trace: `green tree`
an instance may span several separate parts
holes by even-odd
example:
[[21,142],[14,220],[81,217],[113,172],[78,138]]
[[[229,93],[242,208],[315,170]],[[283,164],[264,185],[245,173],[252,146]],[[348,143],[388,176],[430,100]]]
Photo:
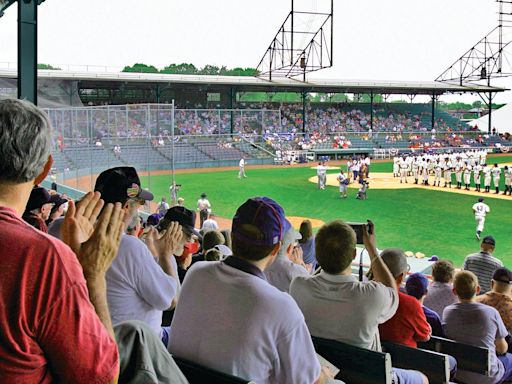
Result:
[[125,66],[122,71],[123,72],[129,72],[148,73],[157,73],[159,72],[157,68],[151,65],[148,65],[140,63],[137,63],[132,66]]
[[174,64],[174,63],[167,66],[162,70],[161,69],[160,73],[177,74],[198,74],[198,70],[194,65],[190,63],[188,63]]
[[57,67],[55,67],[49,64],[45,64],[41,63],[42,64],[37,64],[37,69],[46,70],[61,70],[61,68]]

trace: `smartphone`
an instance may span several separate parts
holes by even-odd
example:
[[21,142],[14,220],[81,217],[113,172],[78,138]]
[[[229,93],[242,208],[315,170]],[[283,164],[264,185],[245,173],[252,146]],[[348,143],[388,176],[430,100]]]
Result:
[[363,229],[366,224],[367,226],[367,223],[353,222],[347,222],[348,225],[352,227],[352,228],[356,234],[356,244],[364,244],[363,237]]

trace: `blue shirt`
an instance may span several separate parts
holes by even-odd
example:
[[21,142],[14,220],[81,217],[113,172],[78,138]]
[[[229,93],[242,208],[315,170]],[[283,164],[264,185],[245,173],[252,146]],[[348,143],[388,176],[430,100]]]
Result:
[[423,310],[426,317],[427,321],[430,325],[432,329],[432,335],[435,336],[441,337],[445,337],[444,332],[442,325],[441,320],[439,316],[436,312],[432,310],[427,307],[423,306]]

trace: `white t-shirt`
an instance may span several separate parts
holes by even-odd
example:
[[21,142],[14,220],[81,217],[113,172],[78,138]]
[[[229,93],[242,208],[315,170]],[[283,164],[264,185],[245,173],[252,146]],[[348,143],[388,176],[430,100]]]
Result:
[[380,283],[374,281],[366,282],[360,282],[353,276],[333,275],[322,272],[314,277],[298,277],[293,280],[290,289],[290,295],[295,299],[303,313],[310,332],[313,336],[340,341],[363,348],[379,351],[381,350],[378,326],[391,318],[397,310],[399,301],[397,290],[387,287]]
[[[123,234],[118,253],[111,266],[106,273],[107,289],[107,297],[110,314],[114,325],[127,320],[139,320],[145,322],[159,335],[161,331],[162,311],[170,307],[172,301],[179,289],[179,281],[165,273],[157,263],[145,244],[136,237]],[[172,257],[173,267],[177,274],[176,259]]]
[[197,201],[197,207],[200,211],[205,209],[209,210],[211,209],[211,205],[209,201],[206,199],[205,199],[202,198]]
[[244,167],[245,165],[245,160],[242,158],[239,163],[239,167]]
[[188,271],[172,322],[169,349],[172,354],[211,368],[263,384],[285,383],[311,384],[320,376],[320,366],[303,316],[293,299],[287,294],[280,291],[261,278],[234,268],[222,262],[197,262]]
[[317,167],[317,174],[318,176],[322,176],[326,174],[327,168],[325,166],[321,165],[320,165],[318,166]]
[[286,255],[278,254],[274,261],[264,272],[268,282],[279,290],[288,294],[291,282],[296,276],[309,276],[308,271],[300,265],[293,263]]
[[475,214],[475,217],[485,217],[488,212],[489,214],[490,210],[490,209],[488,205],[482,202],[477,202],[479,203],[475,203],[472,208]]

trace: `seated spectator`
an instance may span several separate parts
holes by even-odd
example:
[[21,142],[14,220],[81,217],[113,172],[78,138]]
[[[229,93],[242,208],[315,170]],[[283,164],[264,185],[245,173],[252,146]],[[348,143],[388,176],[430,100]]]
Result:
[[[499,313],[510,335],[512,330],[512,300],[511,296],[512,288],[511,284],[512,282],[512,272],[506,268],[499,268],[494,273],[491,283],[491,291],[476,297],[476,302],[488,305],[495,308]],[[509,352],[511,349],[510,336],[508,336],[507,341],[509,345]]]
[[[113,325],[129,320],[139,320],[149,325],[158,336],[166,343],[168,339],[168,330],[161,328],[162,311],[172,306],[173,300],[177,294],[179,285],[176,262],[172,256],[174,249],[178,247],[182,237],[180,224],[174,223],[164,235],[158,235],[156,229],[152,228],[146,237],[146,244],[136,237],[123,234],[118,253],[106,275],[108,303]],[[140,187],[140,181],[135,169],[131,167],[117,167],[101,172],[96,181],[95,190],[100,192],[106,203],[120,203],[124,207],[125,213],[124,221],[127,226],[138,216],[138,209],[147,200],[153,200],[153,195]]]
[[[398,305],[398,293],[394,279],[386,266],[379,257],[376,248],[374,231],[371,223],[373,234],[369,234],[366,225],[363,232],[365,245],[370,257],[374,280],[369,282],[360,282],[352,274],[351,264],[356,255],[356,236],[354,230],[343,221],[334,221],[323,226],[318,232],[316,238],[316,256],[322,271],[316,276],[298,277],[293,280],[289,292],[297,302],[305,317],[306,323],[313,336],[339,341],[360,347],[378,351],[382,350],[377,326],[391,318],[396,312]],[[425,383],[429,381],[420,372],[394,369],[395,382],[406,383]]]
[[487,236],[482,240],[481,247],[481,251],[477,253],[471,254],[466,257],[463,264],[462,269],[472,272],[476,275],[480,286],[480,290],[481,294],[488,292],[491,288],[490,284],[494,273],[497,269],[503,267],[503,262],[492,255],[495,249],[496,244],[495,239],[491,236]]
[[209,231],[215,230],[219,230],[219,226],[213,214],[209,213],[208,212],[206,219],[203,223],[203,224],[201,228],[201,232],[203,235]]
[[313,235],[313,230],[311,222],[309,220],[305,220],[301,223],[299,231],[302,237],[299,240],[299,245],[303,252],[304,264],[313,266],[311,267],[312,274],[316,268],[317,262],[315,256],[315,238]]
[[414,273],[409,276],[406,282],[405,286],[407,294],[415,298],[419,301],[421,305],[427,321],[430,325],[432,329],[432,335],[440,337],[444,337],[444,332],[442,326],[441,320],[438,314],[424,305],[424,300],[428,292],[428,288],[429,282],[425,275],[421,273]]
[[[230,248],[225,245],[225,237],[220,231],[215,230],[205,233],[202,239],[202,243],[201,252],[196,254],[192,258],[192,264],[193,264],[199,261],[214,261],[215,257],[213,253],[207,258],[206,255],[210,250],[214,250],[216,246],[218,251],[226,256],[232,255]],[[220,257],[217,261],[222,259]],[[218,246],[223,246],[219,248]]]
[[479,383],[488,384],[501,383],[512,379],[512,355],[507,352],[508,345],[504,338],[509,334],[497,310],[493,307],[476,302],[476,296],[480,291],[476,275],[469,271],[461,271],[456,274],[454,280],[454,290],[460,302],[446,307],[443,314],[443,326],[447,337],[456,341],[472,345],[488,348],[490,352],[490,369],[487,376],[471,372],[458,370],[457,379],[466,383]]
[[264,273],[268,282],[283,292],[289,293],[290,284],[293,279],[298,276],[306,276],[310,274],[310,269],[308,270],[303,260],[302,251],[297,242],[301,237],[300,233],[295,231],[289,222],[287,222],[287,226],[288,230],[284,233],[281,243],[281,247],[273,263],[267,267]]
[[27,223],[43,232],[47,233],[48,229],[46,222],[49,218],[53,206],[49,192],[44,187],[34,187],[31,191],[25,210],[22,217]]
[[232,226],[233,255],[221,262],[198,262],[187,274],[173,320],[169,349],[173,355],[194,361],[202,365],[254,381],[259,384],[276,383],[308,384],[322,382],[332,376],[329,371],[320,367],[304,318],[293,299],[268,283],[263,272],[275,259],[285,232],[289,229],[282,209],[274,200],[258,197],[247,200],[235,213]]
[[53,205],[49,216],[48,220],[46,220],[46,225],[49,227],[52,222],[57,219],[63,216],[65,213],[67,209],[67,204],[68,200],[59,194],[55,194],[51,195],[50,200],[51,204]]
[[452,287],[453,289],[452,283],[455,269],[452,262],[448,260],[437,260],[432,267],[432,273],[433,281],[428,288],[428,292],[424,300],[424,305],[437,313],[442,320],[443,309],[447,306],[457,302],[457,298],[453,292]]
[[[400,291],[398,292],[399,304],[396,314],[389,320],[379,326],[380,335],[382,340],[389,341],[415,348],[418,341],[429,341],[432,331],[419,302],[414,298]],[[407,263],[406,257],[401,249],[393,248],[382,251],[380,256],[394,277],[397,287],[401,286],[409,267]]]
[[137,215],[132,218],[130,223],[127,224],[126,229],[126,234],[137,237],[139,237],[139,235],[143,226],[143,218]]

